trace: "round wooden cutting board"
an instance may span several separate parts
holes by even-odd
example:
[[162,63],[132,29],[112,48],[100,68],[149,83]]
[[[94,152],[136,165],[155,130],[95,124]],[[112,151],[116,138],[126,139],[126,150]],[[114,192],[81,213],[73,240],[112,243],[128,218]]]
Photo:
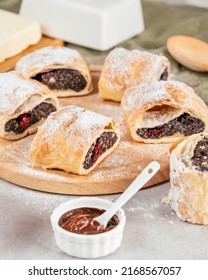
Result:
[[34,135],[29,136],[23,139],[16,141],[9,141],[2,139],[0,141],[0,174],[1,178],[21,186],[41,191],[56,193],[78,195],[94,195],[109,194],[123,192],[148,163],[154,160],[158,161],[161,166],[160,171],[150,180],[146,186],[151,186],[169,179],[169,152],[170,144],[143,144],[132,140],[127,128],[123,122],[119,103],[108,101],[102,101],[98,96],[97,84],[99,75],[99,72],[93,73],[94,89],[93,93],[87,96],[67,98],[60,98],[60,102],[62,106],[71,104],[80,106],[110,117],[120,123],[121,133],[121,140],[117,148],[97,167],[88,175],[82,176],[69,173],[59,170],[46,170],[35,167],[31,164],[28,154],[29,148]]

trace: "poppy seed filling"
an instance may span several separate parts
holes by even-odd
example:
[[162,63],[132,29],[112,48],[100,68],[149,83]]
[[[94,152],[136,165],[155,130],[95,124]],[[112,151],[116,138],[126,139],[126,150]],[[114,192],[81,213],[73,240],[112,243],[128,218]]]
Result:
[[204,130],[205,126],[204,122],[197,118],[191,116],[187,113],[184,113],[178,117],[171,120],[163,125],[161,125],[151,128],[141,128],[137,129],[136,133],[142,138],[147,139],[159,139],[166,136],[171,136],[177,133],[180,133],[185,136],[189,136],[193,134],[202,132]]
[[204,172],[202,171],[207,171],[208,173],[208,137],[204,137],[201,141],[199,141],[195,147],[194,151],[193,156],[191,159],[192,163],[195,167],[198,170]]
[[83,163],[83,167],[84,169],[88,169],[93,166],[100,156],[109,149],[115,144],[118,138],[115,132],[103,132],[100,137],[96,140],[96,143],[93,143],[88,151],[84,161]]
[[40,73],[33,77],[33,79],[37,80],[42,83],[46,85],[52,90],[65,90],[70,89],[75,91],[78,92],[82,91],[86,86],[87,82],[85,78],[78,70],[72,69],[57,69],[46,72]]
[[162,81],[160,80],[167,81],[168,79],[169,73],[168,72],[168,68],[165,68],[165,69],[161,76],[159,80]]
[[56,109],[54,105],[50,103],[44,102],[41,103],[31,110],[18,116],[17,118],[14,118],[10,120],[5,124],[5,128],[4,128],[6,132],[12,132],[16,134],[20,134],[24,132],[27,128],[36,123],[40,120],[44,118],[47,118],[52,112],[56,111]]

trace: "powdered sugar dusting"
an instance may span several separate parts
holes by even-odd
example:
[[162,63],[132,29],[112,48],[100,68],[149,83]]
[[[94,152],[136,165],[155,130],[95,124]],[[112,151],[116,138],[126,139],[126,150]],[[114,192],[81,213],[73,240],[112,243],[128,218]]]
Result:
[[25,80],[23,79],[19,76],[18,75],[16,71],[11,71],[9,72],[0,74],[0,96],[1,100],[0,105],[0,114],[7,112],[8,112],[9,115],[14,111],[21,105],[32,95],[36,93],[40,93],[45,91],[45,88],[33,81],[29,80]]
[[[62,108],[57,112],[55,112],[51,114],[50,115],[46,120],[44,124],[39,128],[40,130],[44,131],[44,134],[42,136],[42,140],[45,139],[47,139],[47,141],[51,141],[50,140],[56,132],[60,130],[64,130],[64,125],[68,122],[69,124],[73,121],[78,118],[78,115],[85,109],[75,106],[70,106]],[[69,109],[70,107],[71,109],[71,110]],[[68,107],[68,111],[67,109]]]
[[25,74],[32,69],[37,68],[42,68],[53,65],[59,65],[68,64],[72,62],[75,58],[81,57],[79,52],[77,50],[64,47],[56,47],[48,46],[50,47],[45,47],[37,50],[29,54],[28,54],[19,60],[16,65],[16,70],[22,74],[23,76],[27,75]]
[[[167,58],[163,56],[152,54],[152,53],[135,50],[130,51],[123,48],[115,48],[107,57],[104,66],[104,76],[109,88],[113,89],[120,90],[131,87],[137,84],[159,79],[165,68],[169,67],[169,62]],[[135,63],[138,66],[132,71]]]
[[[77,106],[70,105],[63,108],[57,112],[52,113],[40,129],[44,131],[44,133],[41,138],[43,140],[44,138],[48,142],[53,142],[53,137],[57,131],[62,130],[66,138],[70,139],[75,136],[80,138],[79,139],[77,148],[84,146],[85,142],[90,139],[97,129],[103,128],[111,123],[112,119],[91,111],[85,109]],[[79,137],[80,133],[81,133],[83,137]]]
[[[177,107],[181,107],[185,103],[187,107],[192,101],[190,95],[194,95],[192,88],[185,84],[177,81],[153,81],[148,83],[136,86],[126,91],[125,95],[122,101],[123,108],[125,112],[136,110],[134,109],[140,110],[144,105],[148,105],[150,109],[152,103],[155,107],[155,103],[167,101],[172,106],[176,105]],[[183,92],[183,100],[180,100],[180,96],[175,97],[171,94],[176,90]]]

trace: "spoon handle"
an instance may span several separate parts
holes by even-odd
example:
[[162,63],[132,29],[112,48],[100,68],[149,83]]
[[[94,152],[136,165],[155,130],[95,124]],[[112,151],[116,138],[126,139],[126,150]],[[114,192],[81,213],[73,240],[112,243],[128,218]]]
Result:
[[160,168],[160,164],[158,162],[154,161],[147,166],[145,168],[130,185],[123,193],[104,214],[98,217],[96,217],[96,221],[98,221],[98,222],[106,227],[108,222],[113,215],[131,198],[134,194],[144,186],[144,184],[148,182],[156,173],[159,169]]

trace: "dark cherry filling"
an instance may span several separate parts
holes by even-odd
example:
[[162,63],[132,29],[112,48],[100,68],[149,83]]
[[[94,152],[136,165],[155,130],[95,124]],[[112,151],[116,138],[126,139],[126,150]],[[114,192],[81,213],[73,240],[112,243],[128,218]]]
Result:
[[33,124],[38,122],[40,119],[45,118],[53,112],[57,110],[56,109],[55,106],[50,103],[44,102],[40,103],[42,104],[37,105],[34,109],[29,111],[26,113],[20,115],[16,118],[9,120],[5,125],[5,131],[8,132],[13,132],[16,134],[20,134],[24,132],[27,128]]
[[57,70],[53,70],[46,72],[37,74],[37,75],[32,78],[46,85],[52,90],[64,90],[71,89],[77,92],[81,91],[86,87],[87,83],[85,78],[78,70],[70,69],[55,69]]
[[208,137],[204,137],[201,141],[198,142],[194,150],[194,153],[192,158],[191,159],[192,162],[196,169],[200,171],[208,171]]
[[165,136],[171,136],[178,132],[184,135],[184,136],[188,136],[197,133],[201,132],[204,130],[205,124],[199,119],[191,116],[187,113],[183,113],[182,115],[174,119],[163,125],[157,126],[153,128],[145,128],[137,129],[136,133],[141,137],[145,139],[149,139],[149,138],[153,139],[157,139],[161,138]]
[[159,80],[162,80],[167,81],[169,73],[168,72],[168,68],[165,68],[165,69],[161,76]]
[[103,132],[101,136],[97,139],[96,143],[92,145],[88,151],[88,152],[83,163],[83,167],[86,169],[88,169],[93,166],[98,159],[101,155],[115,144],[118,138],[116,134],[113,132]]

